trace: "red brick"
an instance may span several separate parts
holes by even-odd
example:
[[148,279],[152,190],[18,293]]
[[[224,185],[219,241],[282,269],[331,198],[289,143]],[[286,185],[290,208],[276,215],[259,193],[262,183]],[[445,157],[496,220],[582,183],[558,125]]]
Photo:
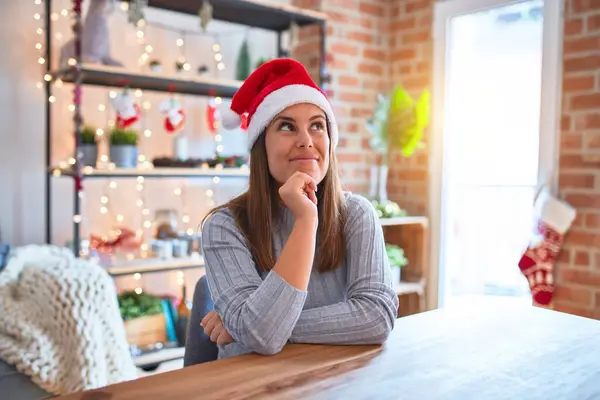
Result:
[[595,309],[600,309],[600,292],[596,292],[595,297]]
[[569,58],[564,61],[564,72],[575,72],[590,71],[595,72],[600,66],[600,54],[594,54],[592,55]]
[[596,149],[594,150],[600,149],[600,133],[596,133],[592,132],[588,133],[586,132],[584,135],[584,147],[587,149]]
[[407,91],[417,91],[419,92],[429,85],[429,76],[424,75],[422,76],[403,79],[402,84]]
[[346,14],[339,12],[331,10],[328,10],[327,13],[329,22],[332,23],[349,23],[350,21],[350,17]]
[[582,135],[579,133],[563,133],[560,138],[560,147],[563,149],[581,149],[583,141]]
[[425,72],[429,72],[431,68],[429,62],[425,61],[423,62],[419,62],[417,65],[417,72],[421,73]]
[[391,29],[395,32],[410,29],[412,29],[416,27],[416,19],[412,16],[406,16],[405,18],[397,20],[391,22]]
[[374,24],[372,18],[363,16],[360,16],[358,23],[362,28],[369,29],[373,29]]
[[425,27],[431,30],[433,26],[433,17],[432,13],[425,13],[427,14],[421,16],[417,21],[417,25],[421,27]]
[[584,91],[593,90],[595,86],[595,79],[594,75],[584,75],[586,76],[581,76],[565,77],[563,80],[563,91],[568,93],[573,92],[577,92]]
[[572,226],[573,228],[577,227],[580,228],[584,228],[585,226],[585,214],[581,212],[578,212],[575,217],[574,222],[573,220]]
[[338,78],[339,85],[347,87],[356,87],[360,85],[360,81],[358,77],[357,76],[343,75]]
[[564,40],[564,53],[567,54],[581,53],[598,50],[600,47],[600,36],[590,36],[584,37]]
[[338,43],[333,43],[330,48],[330,49],[333,53],[340,54],[350,55],[355,56],[359,54],[359,50],[357,46],[345,43],[336,42]]
[[[600,129],[600,112],[586,113],[588,114],[579,115],[575,117],[575,129],[579,130],[594,129]],[[598,108],[600,111],[600,106]]]
[[410,33],[406,33],[402,34],[402,42],[405,44],[419,44],[427,42],[431,40],[431,35],[430,30],[423,30]]
[[596,93],[592,94],[586,94],[574,96],[570,99],[570,108],[573,110],[583,110],[598,109],[600,104],[600,93]]
[[600,228],[600,215],[598,214],[586,214],[585,217],[585,227],[595,229]]
[[338,97],[341,101],[353,103],[361,102],[365,102],[366,100],[366,96],[364,93],[360,92],[341,92]]
[[554,293],[553,298],[560,301],[568,302],[586,306],[591,306],[593,299],[591,290],[586,288],[576,288],[568,286],[557,285]]
[[564,115],[561,118],[561,130],[563,131],[567,131],[571,129],[571,120],[570,116]]
[[600,5],[597,0],[572,0],[570,1],[572,8],[573,13],[585,13],[589,11],[596,11],[600,10]]
[[[353,10],[355,9],[357,5],[357,1],[355,0],[327,0],[327,5],[328,7],[333,6],[338,6],[347,10]],[[327,13],[329,16],[329,11]]]
[[562,251],[560,251],[558,255],[558,259],[557,259],[559,263],[564,263],[569,264],[571,261],[571,255],[572,253],[567,248],[563,248]]
[[359,153],[337,153],[338,162],[339,161],[345,163],[358,163],[363,161],[363,156]]
[[384,9],[382,6],[371,3],[363,0],[359,5],[359,9],[360,13],[370,14],[371,15],[377,17],[379,17],[384,15]]
[[350,117],[357,118],[364,118],[368,117],[372,115],[372,110],[371,108],[359,107],[352,107],[350,111]]
[[586,208],[600,208],[600,195],[592,194],[571,194],[567,195],[565,200],[575,207]]
[[[568,242],[576,245],[590,247],[600,247],[600,235],[597,235],[596,233],[578,230],[572,230],[567,233]],[[600,279],[600,273],[599,276]]]
[[583,30],[583,20],[582,18],[579,18],[575,19],[571,19],[566,21],[564,27],[564,32],[565,36],[582,34]]
[[581,285],[594,286],[600,286],[600,272],[580,269],[568,268],[561,268],[560,273],[561,281],[567,283],[572,283]]
[[574,264],[580,266],[589,266],[590,264],[590,257],[589,252],[580,251],[576,251],[574,260]]
[[595,15],[590,15],[587,17],[586,26],[587,32],[593,32],[600,31],[600,14],[593,14]]
[[373,74],[381,76],[383,73],[383,68],[381,64],[364,63],[360,63],[358,66],[358,72],[360,73],[369,74]]
[[347,33],[347,38],[354,41],[367,44],[371,44],[374,43],[374,38],[372,34],[364,32],[356,31],[352,31]]
[[399,171],[398,175],[398,179],[405,181],[423,181],[427,180],[428,175],[427,171],[411,170],[406,170],[402,171]]
[[432,4],[431,1],[433,0],[407,0],[405,6],[405,11],[408,13],[432,8]]
[[368,49],[364,49],[363,54],[364,58],[382,61],[384,61],[386,58],[387,53],[382,50]]
[[600,162],[586,161],[581,155],[575,154],[564,154],[564,153],[560,155],[560,162],[559,164],[561,169],[578,168],[576,169],[587,168],[600,168]]
[[568,188],[590,188],[590,189],[594,187],[594,175],[590,174],[566,173],[561,173],[559,179],[561,188],[565,189]]
[[413,60],[416,56],[416,52],[415,48],[406,48],[398,50],[397,50],[392,53],[391,58],[392,62],[400,61]]

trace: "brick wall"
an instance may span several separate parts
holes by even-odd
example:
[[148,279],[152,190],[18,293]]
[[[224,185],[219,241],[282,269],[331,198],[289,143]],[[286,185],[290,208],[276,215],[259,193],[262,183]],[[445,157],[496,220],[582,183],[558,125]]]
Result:
[[600,319],[600,2],[593,0],[568,0],[565,8],[563,82],[559,187],[562,196],[578,209],[578,216],[572,229],[569,233],[558,265],[557,288],[555,299],[555,309],[584,316]]
[[[364,126],[365,117],[370,114],[378,92],[388,90],[395,84],[402,84],[414,97],[432,84],[432,20],[434,0],[293,0],[293,4],[325,11],[329,17],[327,37],[327,66],[332,78],[333,102],[339,119],[341,136],[339,152],[345,184],[352,190],[365,193],[368,187],[369,173],[368,163],[375,161],[368,149],[368,135]],[[558,266],[555,309],[600,319],[600,2],[596,0],[565,0],[565,25],[559,186],[560,195],[577,207],[579,214],[574,227],[568,236]],[[426,148],[408,159],[394,153],[388,185],[390,198],[398,202],[413,214],[428,214],[428,158]],[[304,62],[316,72],[318,48],[314,31],[303,32],[301,43],[294,56]]]
[[[387,89],[390,75],[389,56],[389,0],[293,0],[291,4],[302,7],[307,7],[325,12],[328,16],[326,68],[331,77],[332,102],[338,121],[341,137],[337,151],[344,185],[350,190],[360,193],[367,193],[369,181],[369,165],[374,162],[374,155],[369,151],[368,139],[369,135],[365,128],[366,119],[371,113],[378,93]],[[293,53],[293,57],[303,62],[316,78],[318,74],[319,49],[318,30],[311,28],[302,29],[300,42]]]

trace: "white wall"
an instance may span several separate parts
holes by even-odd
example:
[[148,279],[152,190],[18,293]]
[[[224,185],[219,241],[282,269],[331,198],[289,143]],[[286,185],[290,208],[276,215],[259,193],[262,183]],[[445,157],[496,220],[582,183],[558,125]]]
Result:
[[[0,240],[16,246],[44,242],[44,177],[45,93],[36,86],[42,79],[45,68],[36,62],[40,54],[34,44],[44,37],[36,35],[36,29],[44,23],[33,19],[35,12],[43,13],[43,5],[37,5],[31,0],[21,2],[0,1],[0,52],[3,56],[0,65],[0,110],[3,126],[0,132]],[[124,215],[123,225],[139,230],[146,218],[152,221],[156,208],[174,208],[182,216],[185,211],[191,219],[184,227],[196,229],[210,205],[205,189],[213,188],[215,203],[221,203],[245,188],[246,180],[222,181],[217,186],[209,180],[145,180],[144,198],[151,214],[144,219],[136,203],[140,195],[137,191],[135,179],[116,181],[119,189],[109,189],[109,180],[86,180],[83,210],[82,236],[92,233],[104,235],[117,225],[116,215]],[[220,77],[233,79],[238,51],[244,37],[248,35],[253,60],[276,55],[276,36],[269,32],[213,21],[207,30],[222,33],[221,46],[226,68]],[[57,101],[52,106],[52,161],[55,165],[70,158],[73,151],[72,114],[67,108],[72,102],[72,84],[52,88]],[[112,54],[130,69],[139,71],[145,69],[137,63],[145,45],[139,44],[136,36],[137,28],[127,23],[127,14],[118,7],[110,19]],[[179,97],[189,118],[184,134],[190,139],[191,157],[204,157],[212,154],[215,145],[212,136],[207,130],[204,118],[206,99],[188,96]],[[172,140],[162,129],[162,117],[157,110],[160,101],[167,98],[168,94],[145,92],[140,101],[150,101],[151,107],[138,128],[153,130],[151,138],[141,138],[140,151],[149,158],[171,154]],[[63,177],[52,180],[53,243],[63,245],[72,238],[72,179]],[[83,90],[83,115],[85,122],[102,128],[115,116],[108,102],[109,89],[85,86]],[[147,42],[154,47],[151,57],[164,61],[166,72],[174,71],[174,62],[181,53],[175,42],[180,33],[170,32],[150,25],[145,28]],[[204,63],[213,69],[212,36],[185,36],[185,55],[193,68],[188,74],[194,75],[197,65]],[[63,8],[70,8],[71,0],[53,0],[53,11],[60,16],[53,26],[53,66],[57,65],[59,46],[71,37],[70,18],[59,15]],[[184,29],[200,31],[199,18],[152,9],[146,11],[146,20]],[[224,154],[239,154],[245,151],[245,137],[243,132],[225,132],[223,136]],[[111,214],[100,214],[100,196],[110,194]],[[175,281],[174,273],[157,279],[156,287],[162,287],[165,279]],[[186,210],[182,210],[182,197],[174,194],[174,188],[183,188]],[[99,104],[106,104],[106,111],[98,111]],[[146,229],[146,237],[151,236],[153,229]],[[58,33],[62,34],[62,40],[55,38]],[[188,276],[188,282],[195,282],[194,278]]]

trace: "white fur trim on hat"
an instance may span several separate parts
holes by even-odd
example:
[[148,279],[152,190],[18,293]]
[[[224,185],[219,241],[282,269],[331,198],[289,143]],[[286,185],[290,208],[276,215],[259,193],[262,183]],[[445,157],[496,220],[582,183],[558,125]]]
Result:
[[293,105],[303,103],[308,103],[316,105],[324,111],[327,117],[329,125],[329,134],[332,146],[336,148],[338,140],[338,130],[334,114],[331,106],[329,102],[322,92],[310,86],[299,84],[295,84],[285,86],[272,92],[265,97],[252,116],[247,130],[248,138],[248,149],[250,150],[259,136],[273,119],[274,117],[287,108]]
[[220,117],[222,126],[226,129],[234,129],[240,126],[242,120],[240,115],[227,106],[222,106],[219,110]]

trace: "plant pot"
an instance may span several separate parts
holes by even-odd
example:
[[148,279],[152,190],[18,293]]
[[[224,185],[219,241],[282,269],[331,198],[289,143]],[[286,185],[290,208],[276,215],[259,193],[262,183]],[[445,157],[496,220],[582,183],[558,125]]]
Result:
[[150,70],[155,73],[161,73],[163,72],[162,65],[150,65]]
[[81,161],[84,166],[91,166],[95,168],[96,166],[98,154],[98,146],[93,144],[83,144],[79,146],[79,151],[81,155]]
[[387,165],[372,165],[370,169],[369,196],[370,197],[375,199],[380,202],[385,202],[388,200],[387,191],[387,185],[388,171],[389,169]]
[[111,162],[115,164],[116,167],[125,168],[136,168],[138,160],[138,147],[130,145],[122,145],[120,146],[110,146],[109,154]]
[[392,278],[392,282],[395,284],[399,283],[401,280],[401,272],[402,268],[398,267],[391,267]]

